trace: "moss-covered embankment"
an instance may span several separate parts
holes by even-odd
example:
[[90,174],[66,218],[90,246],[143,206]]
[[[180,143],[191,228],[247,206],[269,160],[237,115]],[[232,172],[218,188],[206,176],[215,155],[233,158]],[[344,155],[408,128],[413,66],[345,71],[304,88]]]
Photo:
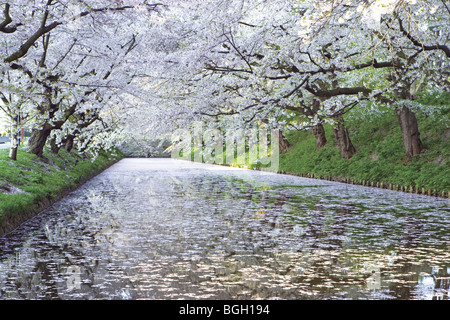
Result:
[[286,136],[292,146],[291,150],[280,157],[280,172],[307,177],[324,179],[428,195],[433,196],[450,197],[450,107],[443,106],[432,113],[417,112],[419,127],[424,148],[423,153],[415,156],[411,161],[407,162],[403,145],[401,131],[394,111],[388,109],[375,115],[347,118],[346,122],[352,142],[358,152],[350,159],[342,159],[330,126],[325,126],[327,142],[326,146],[317,151],[314,135],[310,132],[291,132]]
[[44,153],[44,160],[31,154],[19,150],[17,162],[8,159],[8,150],[0,148],[0,236],[11,231],[25,221],[40,212],[72,191],[122,158],[123,154],[119,151],[109,152],[101,152],[94,160],[85,158],[73,151],[69,153],[62,149],[57,155],[50,152]]

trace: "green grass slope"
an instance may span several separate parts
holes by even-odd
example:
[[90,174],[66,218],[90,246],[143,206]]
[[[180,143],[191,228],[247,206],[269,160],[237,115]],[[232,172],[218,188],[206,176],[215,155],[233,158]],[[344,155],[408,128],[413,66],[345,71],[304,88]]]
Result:
[[1,149],[0,154],[0,234],[6,232],[31,215],[33,210],[41,203],[49,203],[65,194],[118,160],[123,156],[119,150],[111,153],[101,152],[95,160],[86,160],[74,152],[69,153],[62,149],[57,155],[50,152],[43,154],[49,161],[43,161],[34,155],[18,150],[18,161],[11,161],[8,157],[9,150]]
[[417,113],[421,138],[425,149],[423,153],[414,157],[410,162],[406,162],[400,128],[395,114],[392,109],[387,109],[377,115],[354,117],[347,119],[346,124],[349,130],[352,141],[358,152],[352,159],[342,159],[334,139],[331,127],[326,127],[328,144],[323,148],[316,151],[315,139],[311,132],[291,132],[287,134],[287,139],[293,146],[292,150],[280,156],[280,171],[298,174],[313,174],[317,176],[332,177],[338,180],[350,179],[360,184],[367,182],[411,187],[422,192],[422,188],[426,190],[432,190],[433,194],[446,195],[450,192],[450,131],[449,126],[450,106],[444,106],[449,101],[431,101],[427,98],[430,103],[442,105],[431,114]]

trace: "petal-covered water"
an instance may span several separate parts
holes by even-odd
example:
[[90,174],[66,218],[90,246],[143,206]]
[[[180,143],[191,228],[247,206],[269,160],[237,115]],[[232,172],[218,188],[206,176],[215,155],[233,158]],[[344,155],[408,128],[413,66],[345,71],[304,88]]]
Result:
[[448,299],[450,291],[450,212],[448,200],[317,180],[166,159],[125,159],[95,178],[51,208],[29,221],[0,241],[0,299],[314,299]]

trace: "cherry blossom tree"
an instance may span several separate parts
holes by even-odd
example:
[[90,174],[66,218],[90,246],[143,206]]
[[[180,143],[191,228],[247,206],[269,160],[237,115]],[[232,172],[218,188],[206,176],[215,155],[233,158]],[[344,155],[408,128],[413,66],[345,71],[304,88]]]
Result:
[[[99,118],[99,111],[109,98],[119,90],[124,90],[132,81],[136,61],[127,60],[127,56],[136,48],[138,39],[137,30],[145,30],[150,13],[156,11],[161,4],[151,4],[141,1],[117,1],[113,3],[109,1],[97,1],[88,3],[75,1],[66,2],[47,0],[21,4],[5,5],[5,19],[0,29],[6,36],[2,64],[4,75],[2,82],[3,101],[13,124],[12,128],[17,128],[17,116],[24,97],[28,96],[34,99],[27,101],[28,108],[24,113],[34,120],[30,124],[33,128],[28,147],[28,151],[42,157],[43,148],[52,131],[61,129],[65,122],[84,113],[96,114]],[[14,106],[4,93],[12,95],[19,90],[26,91],[28,95],[18,92],[18,101]],[[16,130],[13,129],[11,158],[15,159],[15,153],[17,149]],[[85,126],[86,122],[79,120],[81,128]],[[13,16],[17,16],[17,23],[13,25]],[[25,78],[28,84],[18,81]],[[132,28],[132,24],[139,25],[137,29]]]
[[[420,135],[414,113],[415,108],[424,108],[414,101],[419,90],[448,90],[449,42],[449,4],[444,0],[368,0],[309,1],[275,0],[185,1],[171,0],[152,4],[142,0],[114,1],[63,1],[49,0],[3,6],[3,18],[0,22],[0,34],[3,38],[0,90],[4,108],[16,129],[23,113],[34,130],[27,150],[40,156],[47,141],[55,152],[63,146],[70,150],[75,145],[82,149],[88,148],[87,141],[113,141],[103,136],[164,135],[202,120],[208,128],[232,130],[257,126],[282,130],[313,130],[318,149],[327,143],[323,124],[331,124],[342,157],[351,158],[356,152],[345,124],[345,115],[358,108],[373,107],[374,103],[390,105],[397,113],[408,160],[422,149]],[[94,139],[101,131],[103,139]]]
[[[279,119],[289,119],[289,115],[298,119],[300,114],[301,123],[287,123],[301,129],[312,128],[319,148],[326,143],[322,124],[328,122],[334,125],[334,133],[343,158],[350,158],[356,151],[352,144],[342,116],[358,105],[364,105],[369,101],[375,101],[393,106],[399,116],[399,124],[402,129],[407,159],[421,151],[417,123],[413,111],[408,105],[412,98],[407,94],[422,88],[424,83],[433,83],[434,88],[448,89],[448,75],[443,74],[439,68],[448,66],[448,6],[445,1],[324,1],[299,2],[285,1],[247,1],[243,6],[238,0],[231,11],[224,7],[217,9],[228,13],[227,19],[216,19],[196,12],[202,21],[184,33],[194,35],[181,42],[182,53],[189,52],[189,69],[183,69],[183,63],[177,62],[176,72],[182,69],[181,76],[173,76],[169,84],[172,90],[176,80],[182,94],[177,101],[170,100],[180,117],[210,116],[212,124],[225,117],[231,117],[245,123],[256,121],[270,122],[283,128],[285,123]],[[180,61],[173,57],[170,62]],[[204,34],[206,24],[209,32]],[[178,56],[186,57],[175,51]]]

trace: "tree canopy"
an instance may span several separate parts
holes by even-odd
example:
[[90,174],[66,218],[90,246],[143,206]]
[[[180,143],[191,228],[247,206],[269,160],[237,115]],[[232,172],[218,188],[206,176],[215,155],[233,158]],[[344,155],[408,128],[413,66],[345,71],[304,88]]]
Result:
[[440,92],[449,90],[450,72],[450,3],[446,0],[322,0],[318,1],[296,0],[206,0],[152,2],[147,0],[83,1],[67,0],[3,1],[0,17],[0,107],[11,126],[12,158],[17,150],[20,126],[24,123],[33,131],[26,149],[40,157],[47,142],[55,153],[62,147],[84,151],[111,147],[119,139],[138,134],[156,137],[187,126],[194,121],[201,120],[210,128],[234,128],[258,125],[283,130],[314,130],[318,148],[325,144],[322,125],[328,123],[335,127],[334,132],[343,157],[350,158],[355,152],[344,122],[344,116],[356,107],[375,113],[378,105],[390,105],[397,114],[402,131],[407,159],[421,151],[421,141],[414,115],[416,108],[427,108],[416,101],[417,94],[426,91]]

